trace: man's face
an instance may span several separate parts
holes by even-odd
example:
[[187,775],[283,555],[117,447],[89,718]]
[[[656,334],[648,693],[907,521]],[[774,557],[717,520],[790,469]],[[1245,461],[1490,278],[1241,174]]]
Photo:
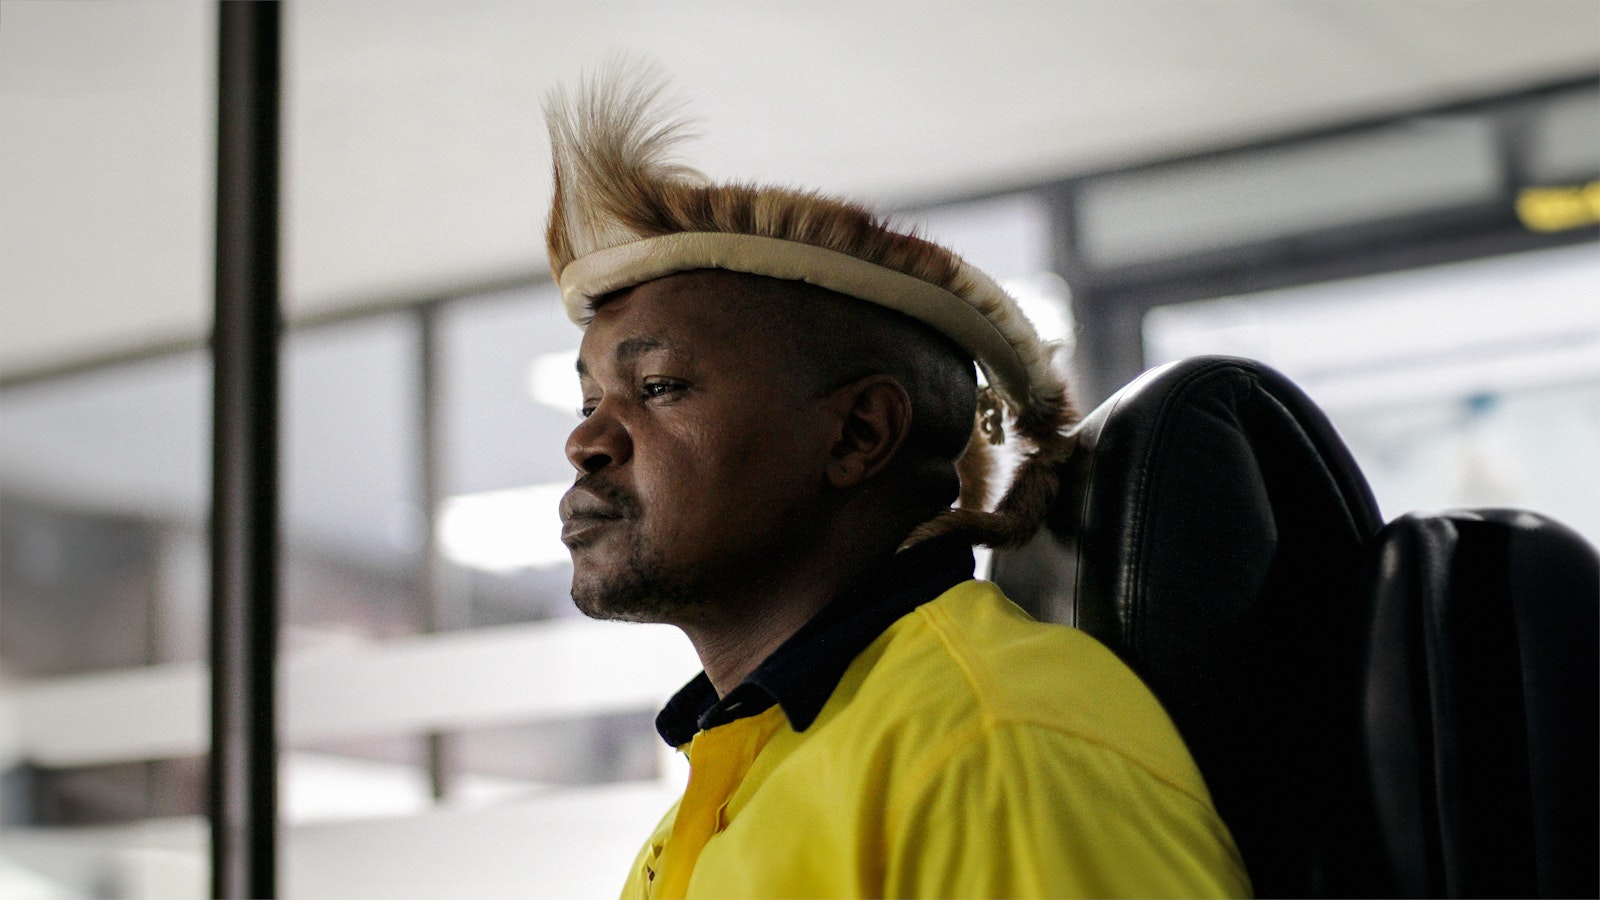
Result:
[[676,622],[783,569],[783,561],[803,548],[818,525],[817,504],[826,484],[824,465],[831,445],[823,404],[794,374],[795,361],[753,312],[728,299],[739,283],[723,273],[689,271],[626,290],[600,307],[582,339],[578,364],[586,417],[570,435],[565,450],[579,477],[562,502],[563,538],[574,558],[573,597],[580,610],[593,617]]

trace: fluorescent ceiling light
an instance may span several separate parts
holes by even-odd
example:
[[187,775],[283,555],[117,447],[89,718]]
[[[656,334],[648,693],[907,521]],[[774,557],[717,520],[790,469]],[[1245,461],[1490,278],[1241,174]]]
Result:
[[519,570],[552,567],[569,561],[569,553],[560,540],[561,525],[556,507],[571,483],[560,482],[454,496],[443,501],[439,515],[439,538],[443,555],[457,564],[500,574],[508,574]]

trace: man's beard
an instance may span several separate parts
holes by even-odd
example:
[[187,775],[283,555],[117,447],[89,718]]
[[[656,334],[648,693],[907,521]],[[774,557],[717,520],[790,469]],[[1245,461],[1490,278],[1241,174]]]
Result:
[[675,622],[682,612],[699,604],[704,594],[695,587],[687,573],[672,568],[659,550],[649,546],[636,530],[630,537],[626,561],[621,571],[604,580],[580,580],[575,571],[571,593],[576,607],[585,615],[596,619],[655,623]]

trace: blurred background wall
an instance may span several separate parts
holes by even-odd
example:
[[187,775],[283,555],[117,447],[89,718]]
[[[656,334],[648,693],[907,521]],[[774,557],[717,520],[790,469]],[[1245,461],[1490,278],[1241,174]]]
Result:
[[[1285,370],[1327,409],[1372,482],[1384,514],[1461,505],[1526,505],[1600,536],[1600,253],[1600,6],[1589,0],[1410,0],[746,3],[340,2],[285,5],[284,354],[283,892],[294,896],[591,895],[614,892],[638,842],[673,798],[685,773],[652,732],[654,710],[698,667],[676,631],[575,619],[552,506],[571,475],[559,449],[578,404],[571,372],[578,333],[562,317],[541,253],[549,164],[538,103],[545,90],[620,51],[658,59],[704,128],[691,160],[713,177],[800,183],[855,197],[918,224],[1006,282],[1061,351],[1086,409],[1148,366],[1200,352],[1250,355]],[[0,0],[0,896],[204,896],[208,883],[204,805],[206,592],[216,8],[204,2]],[[424,496],[423,459],[439,461],[439,496]]]

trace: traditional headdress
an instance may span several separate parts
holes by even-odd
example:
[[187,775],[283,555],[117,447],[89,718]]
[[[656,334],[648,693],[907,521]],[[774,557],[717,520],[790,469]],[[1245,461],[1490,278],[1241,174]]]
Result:
[[[1058,465],[1072,452],[1072,439],[1064,432],[1076,419],[1063,382],[1050,365],[1050,353],[1013,299],[992,279],[949,250],[890,224],[861,206],[808,191],[756,184],[714,184],[699,172],[674,161],[670,154],[686,135],[686,123],[662,97],[663,80],[649,67],[618,66],[581,83],[575,97],[555,89],[544,104],[554,160],[554,195],[547,233],[549,260],[569,317],[582,328],[592,318],[594,301],[610,293],[677,272],[713,268],[805,282],[904,313],[941,332],[970,354],[985,373],[989,387],[980,392],[978,422],[959,467],[962,483],[960,506],[921,526],[910,541],[956,532],[993,547],[1015,546],[1032,537],[1058,490]],[[1002,407],[1027,447],[1010,486],[992,512],[983,510],[990,462],[987,444],[1003,441]]]

